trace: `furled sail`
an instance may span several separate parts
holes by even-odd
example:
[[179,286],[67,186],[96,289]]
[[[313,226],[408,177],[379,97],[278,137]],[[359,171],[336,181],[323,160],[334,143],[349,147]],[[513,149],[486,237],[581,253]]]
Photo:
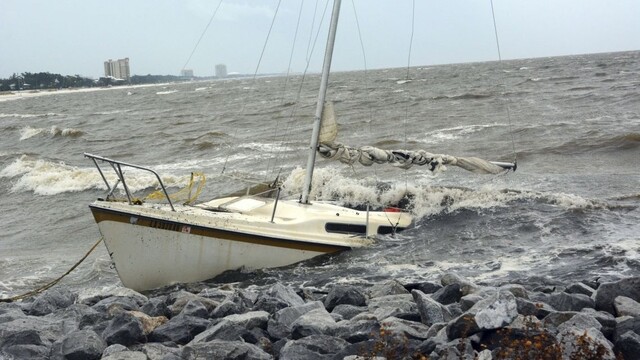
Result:
[[326,102],[323,111],[318,150],[322,157],[337,160],[350,165],[357,163],[367,166],[386,163],[402,168],[409,168],[414,165],[427,165],[430,171],[435,172],[442,171],[446,165],[456,166],[475,173],[484,174],[497,174],[507,170],[516,170],[516,163],[493,162],[474,157],[460,157],[442,154],[434,154],[421,150],[386,150],[370,146],[355,148],[335,142],[337,135],[337,124],[332,102]]
[[330,143],[335,141],[338,132],[333,103],[331,102],[325,102],[323,109],[321,122],[321,126],[319,136],[319,143]]

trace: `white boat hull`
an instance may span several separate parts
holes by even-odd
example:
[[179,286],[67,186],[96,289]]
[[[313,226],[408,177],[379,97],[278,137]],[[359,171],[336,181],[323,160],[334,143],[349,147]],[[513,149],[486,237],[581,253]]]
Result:
[[[123,285],[134,290],[143,291],[175,283],[195,282],[212,278],[228,270],[233,270],[243,267],[249,269],[278,267],[288,265],[320,255],[370,245],[371,239],[343,232],[327,231],[327,224],[365,224],[367,213],[326,204],[305,205],[292,202],[280,202],[272,222],[270,213],[273,209],[273,201],[263,200],[242,199],[233,203],[240,207],[250,205],[251,209],[241,212],[212,211],[210,207],[177,206],[174,212],[165,205],[132,205],[120,202],[98,201],[90,206],[110,255]],[[370,226],[373,231],[387,223],[390,215],[402,220],[399,227],[408,227],[410,219],[406,214],[371,212],[369,216]],[[327,209],[333,218],[326,219]]]

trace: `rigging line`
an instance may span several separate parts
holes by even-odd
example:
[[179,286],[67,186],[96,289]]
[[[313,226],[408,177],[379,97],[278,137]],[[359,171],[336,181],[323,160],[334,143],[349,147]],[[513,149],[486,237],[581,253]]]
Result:
[[221,6],[224,0],[220,0],[220,1],[217,6],[209,20],[205,28],[201,34],[200,37],[197,42],[187,60],[181,70],[185,70],[186,66],[187,66],[203,38]]
[[[283,141],[289,131],[289,128],[293,122],[293,119],[295,115],[297,110],[300,106],[300,100],[303,86],[306,79],[310,65],[311,60],[311,56],[317,44],[318,39],[320,34],[321,26],[327,13],[329,2],[328,0],[325,4],[324,10],[320,19],[320,24],[317,31],[312,43],[310,56],[306,59],[306,63],[298,89],[296,97],[295,104],[292,109],[287,127],[284,132],[282,137]],[[296,152],[299,159],[300,157],[300,152]],[[281,152],[285,150],[282,148]]]
[[[365,87],[365,91],[367,99],[370,100],[371,98],[371,93],[368,91],[369,87],[369,83],[368,70],[365,50],[363,38],[359,22],[356,6],[354,0],[351,1],[352,4],[356,26],[361,49],[363,58]],[[369,118],[369,133],[370,135],[372,130],[373,114],[373,106],[367,106],[368,110]],[[377,166],[373,171],[377,178]]]
[[413,42],[415,27],[415,0],[413,0],[412,3],[412,11],[411,30],[409,48],[408,58],[407,61],[407,65],[406,80],[409,80],[409,74],[411,59],[412,46]]
[[[275,10],[273,18],[271,23],[259,58],[252,79],[252,84],[251,88],[254,89],[256,81],[257,74],[265,52],[275,21],[276,20],[279,9],[282,0],[279,0]],[[221,173],[224,174],[228,161],[230,154],[229,152],[225,159]],[[243,101],[241,110],[240,115],[244,113],[246,106],[246,101]],[[238,130],[237,126],[234,132],[234,138],[236,137]]]
[[[282,95],[281,104],[284,104],[286,95],[287,86],[288,86],[291,67],[293,57],[301,20],[302,11],[304,7],[304,0],[301,0],[300,7],[294,35],[286,74],[284,87],[282,91]],[[273,160],[274,164],[274,171],[276,166],[275,167],[276,160],[274,157],[270,157],[267,163],[267,168],[265,172],[265,181],[269,174],[269,170],[271,167]],[[279,116],[276,120],[276,125],[274,128],[274,138],[277,138],[277,132],[279,128],[280,122]],[[281,147],[284,143],[284,139],[283,138],[280,143]],[[285,131],[285,137],[287,134]]]
[[[309,34],[309,38],[307,47],[306,56],[306,61],[309,62],[310,60],[311,52],[312,54],[313,50],[312,48],[310,54],[310,46],[312,42],[313,34],[313,29],[315,25],[315,21],[317,13],[318,6],[319,0],[316,0],[311,26]],[[326,11],[326,7],[325,5],[325,9]]]
[[[506,104],[506,108],[509,126],[509,130],[511,139],[512,150],[514,158],[514,164],[518,163],[517,162],[517,154],[515,148],[515,142],[513,132],[513,128],[511,116],[510,105],[510,100],[508,96],[505,96],[507,100]],[[499,62],[502,63],[502,59],[499,40],[498,32],[495,14],[493,0],[490,0],[492,16],[495,37],[498,55]]]
[[268,42],[271,33],[276,20],[280,5],[282,0],[279,0],[277,5],[275,11],[273,18],[264,43],[255,71],[253,75],[253,80],[255,81],[259,67],[263,58]]
[[[406,79],[404,80],[409,80],[411,61],[411,56],[415,27],[415,0],[413,0],[412,3],[411,33],[410,34],[409,49],[407,58]],[[405,115],[403,120],[404,134],[404,139],[405,149],[407,146],[407,121],[409,114],[409,105],[410,95],[407,91],[407,103],[405,109]],[[407,168],[404,172],[405,178],[405,191],[408,187]]]

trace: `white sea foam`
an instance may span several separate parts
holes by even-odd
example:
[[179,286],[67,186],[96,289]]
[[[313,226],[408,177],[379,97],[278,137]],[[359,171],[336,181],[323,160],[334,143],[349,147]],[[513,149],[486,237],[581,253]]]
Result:
[[83,130],[72,128],[61,129],[56,126],[52,126],[52,127],[48,129],[42,128],[34,128],[30,126],[26,126],[20,130],[20,141],[26,140],[38,135],[47,134],[53,136],[71,137],[75,137],[83,134]]
[[46,130],[39,128],[33,128],[29,126],[26,126],[20,130],[20,141],[28,139],[37,135],[41,133]]
[[425,136],[421,137],[418,141],[430,144],[457,139],[464,137],[470,134],[476,133],[484,130],[488,128],[504,126],[508,126],[505,124],[492,123],[494,124],[476,125],[469,125],[459,126],[448,128],[436,130],[429,133]]
[[170,90],[166,91],[162,91],[156,92],[156,95],[163,95],[172,94],[178,92],[178,90]]
[[[0,178],[12,179],[11,192],[32,192],[38,195],[55,195],[67,192],[76,192],[94,189],[107,189],[97,170],[92,167],[77,167],[68,165],[62,162],[55,162],[31,158],[25,155],[19,158],[0,171]],[[149,188],[154,188],[159,185],[155,177],[147,172],[131,168],[127,173],[127,186],[134,192]],[[163,174],[162,179],[166,186],[182,186],[187,183],[190,174],[177,175],[169,174]],[[115,173],[105,172],[108,181],[113,184],[115,180]]]
[[46,117],[55,116],[58,114],[54,113],[36,114],[16,114],[14,113],[10,114],[4,113],[0,113],[0,118],[7,118],[11,117],[16,118],[33,118]]

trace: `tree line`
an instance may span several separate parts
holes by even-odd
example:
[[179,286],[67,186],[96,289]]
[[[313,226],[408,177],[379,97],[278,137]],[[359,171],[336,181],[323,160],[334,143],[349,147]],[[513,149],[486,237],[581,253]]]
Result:
[[169,82],[182,81],[190,79],[184,77],[169,75],[133,75],[129,81],[124,81],[112,78],[102,77],[96,80],[78,75],[68,75],[54,74],[47,72],[32,73],[30,72],[24,72],[20,74],[15,73],[10,77],[6,79],[0,79],[0,91],[25,90],[55,89],[66,88],[97,87],[136,84],[148,84]]

